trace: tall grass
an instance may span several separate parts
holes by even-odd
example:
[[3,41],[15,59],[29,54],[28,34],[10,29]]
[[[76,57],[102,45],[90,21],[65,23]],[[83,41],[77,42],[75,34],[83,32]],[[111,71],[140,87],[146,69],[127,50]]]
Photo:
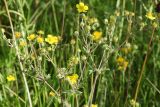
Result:
[[[76,6],[81,1],[69,0],[2,0],[0,3],[0,42],[1,46],[0,51],[0,106],[5,107],[88,107],[160,107],[160,77],[160,65],[159,56],[160,52],[159,21],[159,13],[155,12],[155,8],[158,1],[148,0],[83,0],[84,4],[90,8],[86,11],[88,12],[79,13]],[[152,19],[146,15],[150,12],[153,14]],[[54,37],[50,40],[49,36]],[[32,39],[31,35],[36,37]]]

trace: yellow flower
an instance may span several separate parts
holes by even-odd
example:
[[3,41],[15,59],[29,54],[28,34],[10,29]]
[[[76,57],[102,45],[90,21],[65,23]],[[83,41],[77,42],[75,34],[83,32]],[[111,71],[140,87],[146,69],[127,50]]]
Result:
[[149,19],[152,20],[156,19],[156,17],[154,17],[152,12],[147,12],[145,16]]
[[92,104],[91,107],[98,107],[97,104]]
[[45,41],[50,44],[52,45],[53,44],[58,44],[58,43],[60,40],[60,38],[56,36],[54,36],[49,34],[47,37],[46,39],[45,37]]
[[[98,105],[96,104],[91,104],[91,107],[98,107]],[[84,105],[84,107],[89,107],[86,105]]]
[[83,12],[87,12],[88,8],[89,7],[82,2],[78,3],[80,4],[76,4],[77,11],[80,13]]
[[128,62],[126,61],[122,62],[124,63],[119,64],[118,70],[123,71],[121,70],[126,70],[127,66],[128,66]]
[[94,31],[92,35],[92,40],[95,41],[99,41],[100,40],[102,36],[102,32],[96,31]]
[[124,62],[124,58],[120,57],[117,58],[117,63],[123,63]]
[[76,74],[74,74],[66,77],[70,84],[73,85],[77,84],[77,81],[79,76]]
[[8,81],[15,81],[16,80],[14,76],[12,75],[8,75],[7,78]]
[[43,35],[44,33],[44,31],[40,30],[37,32],[39,35]]
[[54,95],[55,97],[55,93],[52,91],[50,91],[49,95],[53,97]]
[[43,43],[44,39],[40,36],[37,37],[37,42],[39,43]]
[[118,57],[117,60],[118,66],[118,70],[125,70],[127,68],[128,64],[128,63],[124,58],[120,57]]
[[17,39],[21,37],[22,36],[20,32],[15,32],[15,36]]
[[26,38],[30,41],[31,41],[35,39],[36,35],[35,34],[31,34]]
[[28,44],[23,40],[21,41],[20,41],[19,45],[22,47],[26,46]]

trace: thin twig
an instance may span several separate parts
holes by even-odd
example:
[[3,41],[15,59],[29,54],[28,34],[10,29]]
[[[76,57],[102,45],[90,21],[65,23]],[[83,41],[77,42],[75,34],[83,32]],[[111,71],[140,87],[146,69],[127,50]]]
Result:
[[144,70],[147,60],[150,48],[153,38],[155,30],[155,28],[154,28],[149,42],[148,44],[147,53],[146,53],[144,61],[142,67],[140,74],[140,76],[137,82],[137,85],[134,97],[135,102],[137,99],[138,93],[140,85],[144,71]]

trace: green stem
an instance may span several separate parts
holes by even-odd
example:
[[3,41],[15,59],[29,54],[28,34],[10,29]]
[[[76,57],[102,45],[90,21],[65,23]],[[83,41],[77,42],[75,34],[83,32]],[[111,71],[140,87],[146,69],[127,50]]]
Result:
[[16,50],[16,55],[17,55],[20,66],[21,72],[22,70],[22,74],[24,81],[25,85],[28,97],[30,107],[32,107],[32,103],[29,90],[26,78],[25,74],[23,72],[24,69],[21,61],[20,56],[19,49],[16,41],[15,34],[12,22],[8,7],[7,2],[8,1],[4,0],[6,10],[9,20],[9,24],[10,22],[11,29],[13,36],[14,45]]
[[89,107],[91,107],[92,102],[93,98],[93,96],[95,89],[96,84],[99,74],[96,74],[96,76],[94,80],[94,82],[92,86],[92,87],[89,98],[88,103]]
[[59,33],[58,23],[57,19],[57,15],[56,15],[54,3],[56,1],[53,0],[52,3],[52,8],[54,19],[55,24],[56,32]]

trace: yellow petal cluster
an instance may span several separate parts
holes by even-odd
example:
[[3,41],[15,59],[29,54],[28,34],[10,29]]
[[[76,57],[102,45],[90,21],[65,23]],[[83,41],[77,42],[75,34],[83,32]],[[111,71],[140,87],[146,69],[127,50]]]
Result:
[[77,81],[79,77],[77,74],[73,74],[71,75],[66,77],[70,84],[73,85],[77,84]]
[[117,63],[123,63],[124,62],[124,58],[120,57],[117,58]]
[[[96,104],[91,104],[91,107],[98,107],[98,105]],[[84,107],[89,107],[86,105],[84,105]]]
[[96,31],[95,30],[92,34],[92,40],[95,41],[99,41],[102,37],[102,32]]
[[154,17],[152,12],[147,12],[145,16],[149,19],[152,20],[156,19],[156,17]]
[[21,37],[22,36],[20,32],[15,32],[15,38],[17,38],[17,39]]
[[43,43],[44,41],[44,39],[40,36],[37,37],[37,42],[39,43]]
[[57,36],[54,36],[49,34],[47,37],[46,39],[45,37],[45,41],[51,45],[54,44],[58,44],[60,40],[61,39]]
[[7,78],[8,81],[15,81],[16,80],[14,76],[12,75],[8,75]]
[[28,44],[23,40],[19,42],[19,45],[22,47],[26,46]]
[[118,65],[118,70],[125,70],[126,69],[128,65],[128,61],[127,61],[123,58],[122,57],[118,57],[116,61],[117,61]]
[[76,4],[77,11],[80,13],[83,12],[87,12],[88,8],[89,7],[82,2],[78,3],[80,4]]
[[51,92],[50,90],[49,95],[53,97],[54,95],[55,97],[55,94],[52,90]]
[[36,36],[35,34],[29,34],[31,35],[27,36],[27,39],[30,41],[34,40]]

